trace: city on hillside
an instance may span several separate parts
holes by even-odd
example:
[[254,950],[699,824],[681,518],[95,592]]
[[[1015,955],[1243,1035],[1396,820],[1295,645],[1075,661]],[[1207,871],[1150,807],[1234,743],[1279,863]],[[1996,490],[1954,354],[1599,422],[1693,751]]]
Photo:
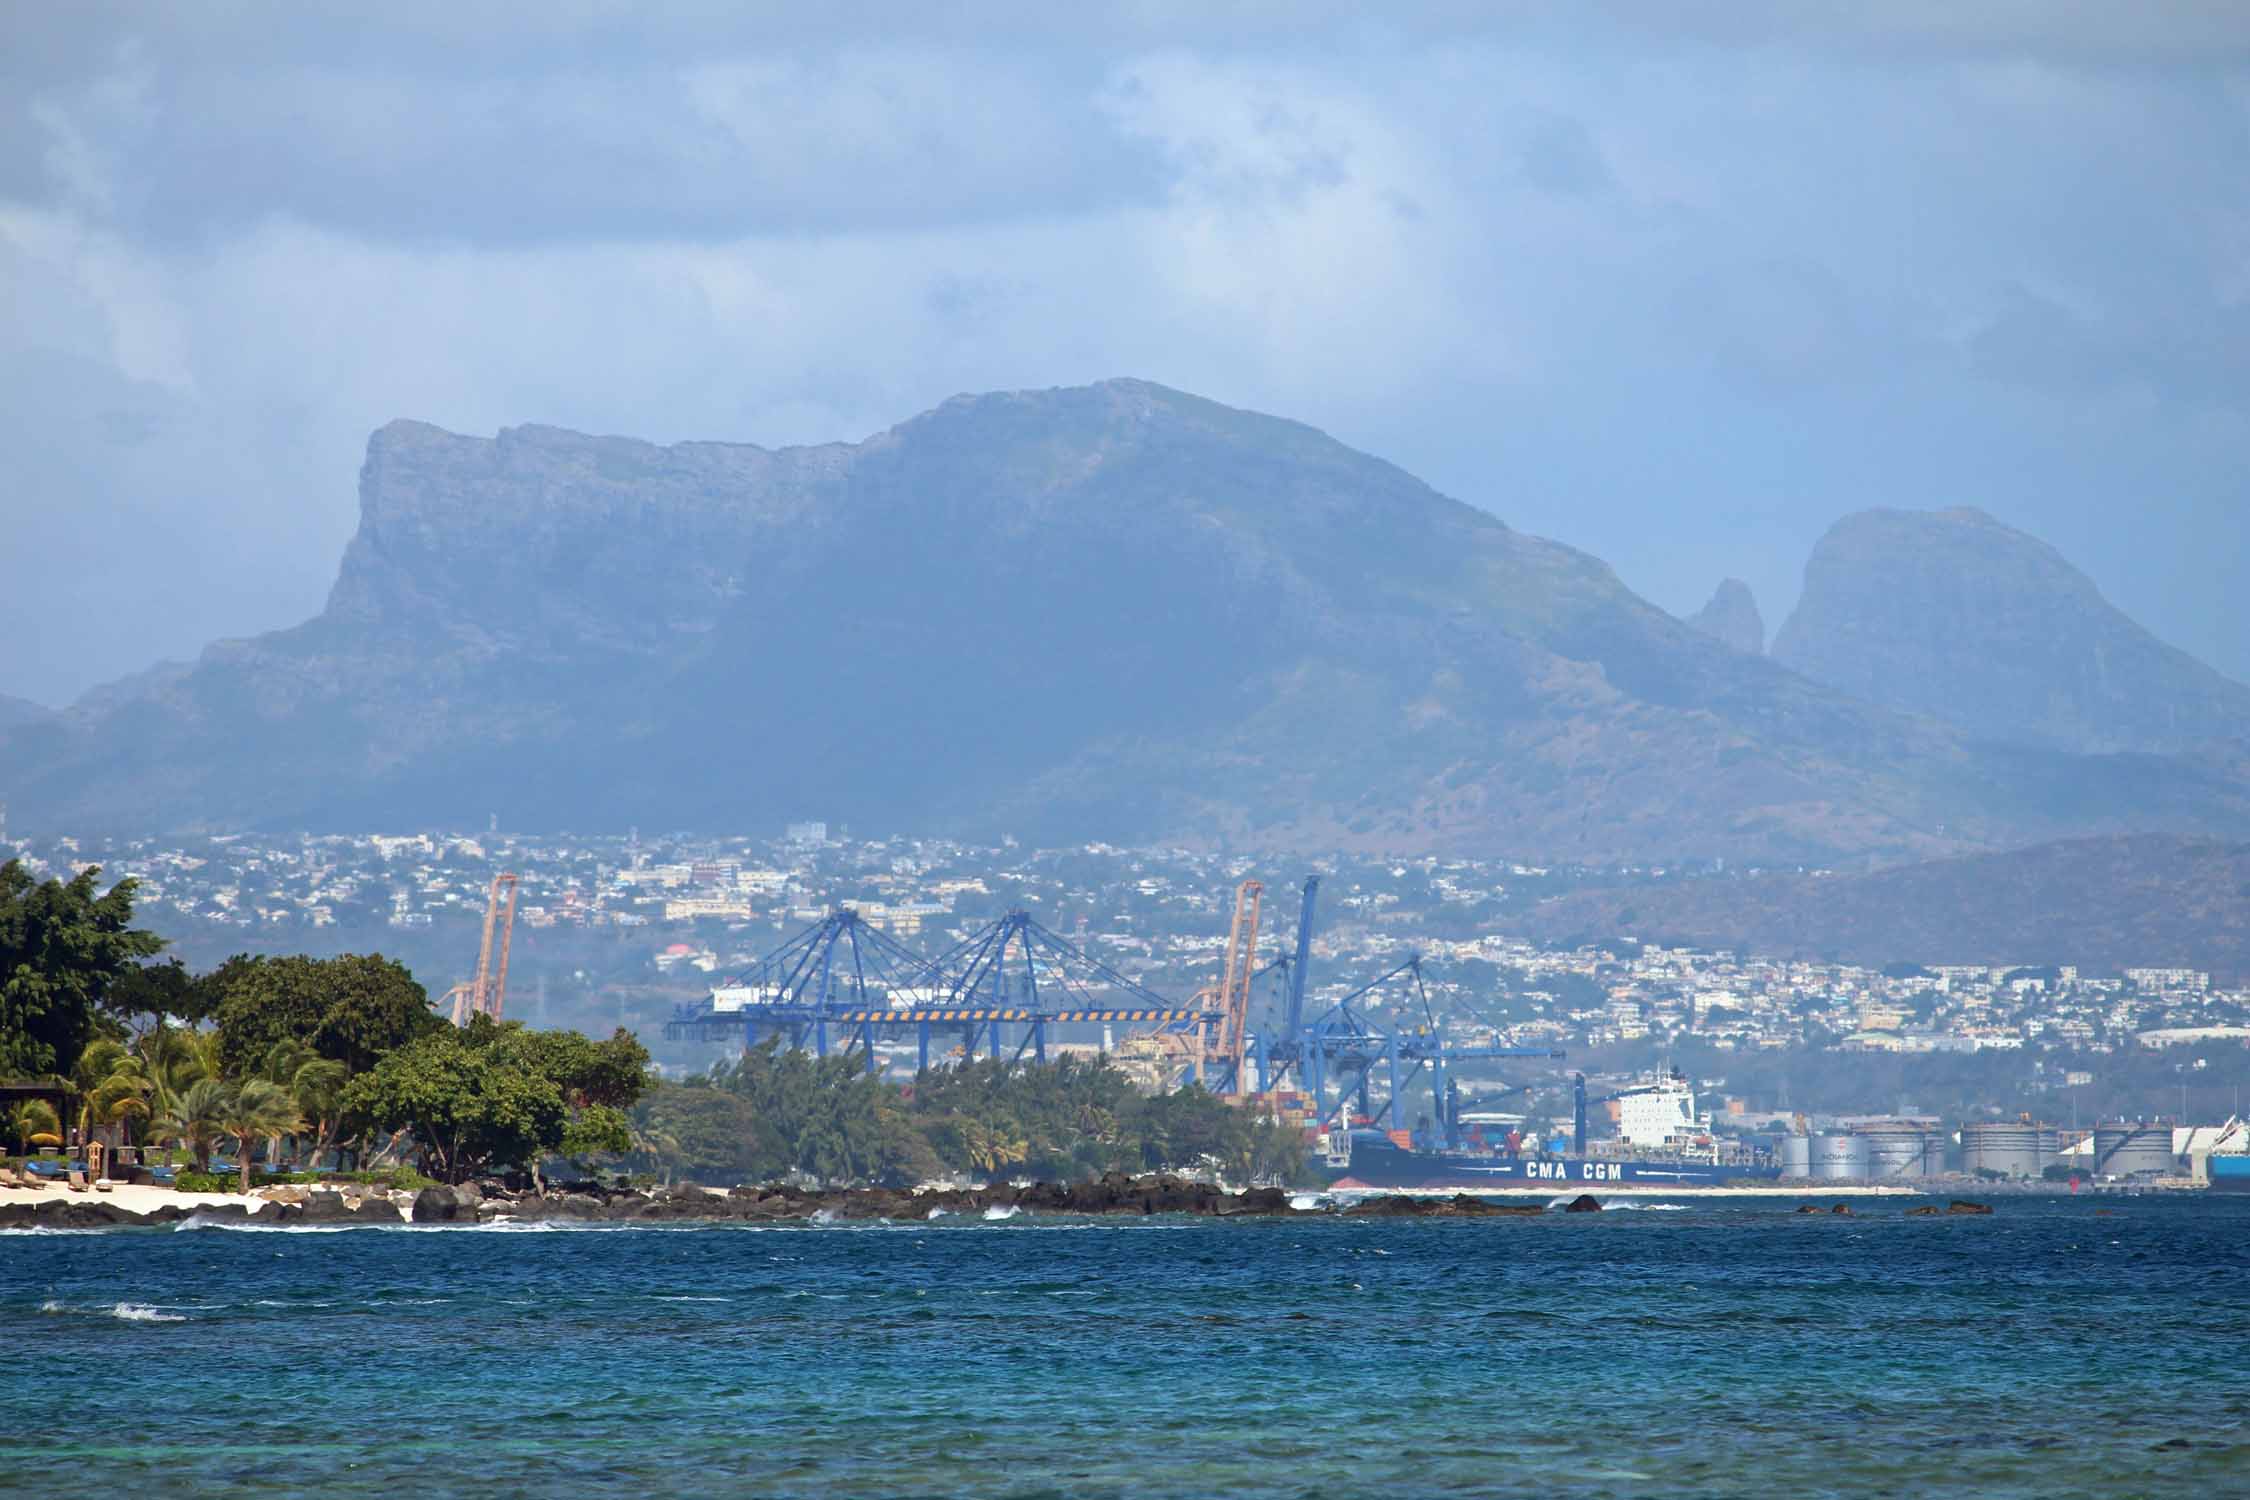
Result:
[[[2094,974],[2031,952],[2010,963],[1961,963],[1945,953],[1905,954],[1878,968],[1663,946],[1595,934],[1562,946],[1517,936],[1516,918],[1576,888],[1699,878],[1704,872],[1660,868],[1552,868],[1502,860],[1329,858],[1285,864],[1171,848],[981,846],[944,840],[860,838],[808,821],[771,838],[485,834],[239,835],[104,843],[66,838],[7,844],[37,874],[87,869],[137,881],[138,914],[191,969],[208,968],[234,952],[385,952],[409,964],[435,999],[474,970],[493,875],[517,877],[508,1013],[539,1025],[635,1028],[674,1077],[708,1065],[717,1048],[664,1039],[664,1022],[829,912],[845,907],[917,952],[937,954],[1012,909],[1153,991],[1186,997],[1217,975],[1240,881],[1263,881],[1262,960],[1294,943],[1303,877],[1320,877],[1306,1001],[1309,1016],[1419,954],[1423,993],[1392,984],[1362,997],[1361,1008],[1385,1023],[1434,1022],[1452,1045],[1553,1047],[1565,1062],[1490,1070],[1530,1089],[1529,1107],[1561,1112],[1568,1072],[1626,1077],[1671,1063],[1747,1128],[1790,1116],[2229,1117],[2250,1055],[2250,989],[2162,961]],[[1096,1048],[1109,1039],[1091,1031],[1062,1044]]]

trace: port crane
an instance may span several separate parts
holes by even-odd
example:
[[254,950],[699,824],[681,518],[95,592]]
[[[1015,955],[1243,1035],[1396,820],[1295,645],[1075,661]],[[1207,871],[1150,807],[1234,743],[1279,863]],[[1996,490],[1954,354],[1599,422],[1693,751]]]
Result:
[[[475,980],[454,986],[445,997],[454,1026],[465,1026],[473,1016],[483,1014],[498,1022],[503,1014],[519,880],[515,873],[503,872],[495,875],[488,889],[488,897]],[[494,961],[496,933],[498,942],[497,965]]]
[[1009,911],[934,959],[918,954],[847,908],[837,908],[713,990],[710,1001],[677,1007],[664,1032],[668,1040],[741,1040],[746,1048],[773,1034],[826,1058],[834,1047],[876,1071],[875,1039],[910,1027],[917,1039],[919,1068],[930,1066],[933,1035],[959,1034],[958,1056],[973,1059],[981,1046],[994,1058],[1008,1056],[1008,1029],[1020,1030],[1012,1057],[1045,1061],[1049,1025],[1143,1023],[1167,1038],[1193,1039],[1219,1019],[1200,1005],[1182,1006],[1149,990],[1054,933],[1022,910]]
[[[1304,1018],[1319,879],[1306,879],[1293,951],[1260,968],[1255,964],[1264,886],[1254,879],[1240,882],[1220,978],[1184,1005],[1155,993],[1016,910],[996,919],[935,958],[925,958],[841,907],[717,987],[705,1004],[678,1006],[664,1034],[674,1040],[758,1040],[774,1034],[826,1057],[836,1047],[876,1070],[875,1039],[910,1029],[918,1041],[918,1067],[930,1066],[932,1034],[957,1034],[961,1043],[948,1056],[1045,1060],[1049,1026],[1127,1023],[1147,1028],[1127,1043],[1164,1059],[1164,1076],[1186,1076],[1237,1102],[1270,1095],[1293,1076],[1324,1131],[1356,1111],[1386,1129],[1404,1128],[1407,1092],[1427,1075],[1436,1117],[1451,1144],[1458,1144],[1457,1111],[1448,1107],[1455,1064],[1505,1058],[1561,1058],[1559,1048],[1449,1045],[1433,1014],[1418,954],[1354,989],[1312,1021]],[[1420,1025],[1385,1026],[1369,1015],[1369,999],[1391,986],[1408,986],[1424,1017]],[[1279,1028],[1251,1030],[1249,1012],[1260,979],[1278,975],[1282,980]]]

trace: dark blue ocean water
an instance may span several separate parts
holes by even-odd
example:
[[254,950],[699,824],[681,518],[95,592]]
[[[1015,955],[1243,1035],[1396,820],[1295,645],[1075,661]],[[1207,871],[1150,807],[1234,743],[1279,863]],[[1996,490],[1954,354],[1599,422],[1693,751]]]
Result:
[[1767,1202],[1486,1221],[1014,1221],[791,1228],[202,1230],[0,1235],[0,1491],[52,1495],[1084,1495],[2217,1496],[2250,1492],[2250,1200],[2178,1197],[2000,1200],[1993,1218],[1908,1219],[1899,1200],[1860,1202],[1852,1219],[1800,1217]]

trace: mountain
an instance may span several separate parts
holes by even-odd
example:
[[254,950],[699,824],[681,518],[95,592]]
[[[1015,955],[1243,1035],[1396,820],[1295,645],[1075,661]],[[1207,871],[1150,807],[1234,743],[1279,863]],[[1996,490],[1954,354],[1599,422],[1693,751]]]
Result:
[[36,703],[23,699],[0,694],[0,735],[19,725],[32,723],[47,717],[51,711]]
[[2075,753],[2170,752],[2215,742],[2250,746],[2250,690],[2158,640],[2104,600],[2094,583],[2049,546],[1972,508],[1929,512],[1873,510],[1844,518],[1821,539],[1806,567],[1804,594],[1773,642],[1774,659],[1820,682],[1880,705],[1939,717],[1978,737]]
[[2098,974],[2133,966],[2202,968],[2226,983],[2250,978],[2250,844],[2168,835],[2135,835],[2051,843],[2016,851],[1924,862],[1860,875],[1767,874],[1737,878],[1703,878],[1660,886],[1577,892],[1539,907],[1530,922],[1537,935],[1550,940],[1617,935],[1869,966],[1901,961],[1981,963],[2074,964]]
[[1741,859],[1894,858],[2126,827],[2250,829],[2249,780],[2235,764],[1971,748],[1943,726],[1870,707],[1710,639],[1629,592],[1598,559],[1524,534],[1306,426],[1126,379],[1083,388],[961,397],[861,443],[775,450],[714,442],[664,446],[528,426],[477,439],[400,421],[374,433],[360,478],[361,517],[324,611],[291,630],[210,646],[189,670],[161,670],[0,739],[0,785],[23,828],[474,827],[763,829],[811,816],[882,830],[1284,848],[1498,851],[1589,861],[1711,853]]
[[1688,624],[1738,651],[1753,655],[1763,655],[1766,644],[1764,623],[1749,587],[1739,579],[1728,578],[1722,581],[1709,601],[1694,615],[1687,617]]

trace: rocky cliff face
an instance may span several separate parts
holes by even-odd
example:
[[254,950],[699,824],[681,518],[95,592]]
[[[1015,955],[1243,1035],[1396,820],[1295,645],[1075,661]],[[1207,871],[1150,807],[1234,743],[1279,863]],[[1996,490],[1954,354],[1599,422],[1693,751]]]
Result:
[[1687,623],[1738,651],[1761,656],[1765,650],[1765,626],[1750,589],[1742,580],[1730,578],[1722,581],[1709,601],[1695,614],[1687,618]]
[[361,478],[362,523],[323,614],[289,631],[212,646],[191,669],[155,672],[0,740],[0,789],[26,828],[363,827],[424,824],[757,830],[816,815],[865,829],[1398,850],[1506,850],[1588,860],[1704,853],[1787,860],[1938,850],[2061,832],[2245,818],[2239,779],[2227,769],[1970,751],[1944,729],[1860,704],[1715,641],[1637,598],[1598,560],[1517,531],[1311,429],[1136,381],[957,399],[860,444],[774,451],[729,444],[654,445],[533,428],[481,440],[397,422],[374,434]]
[[1872,511],[1846,517],[1821,540],[1807,566],[1803,599],[1774,639],[1773,657],[1809,677],[1873,703],[1942,718],[1978,738],[2081,753],[2170,752],[2216,743],[2250,747],[2250,690],[2156,639],[2104,600],[2095,585],[2051,547],[1972,508],[1936,512]]

